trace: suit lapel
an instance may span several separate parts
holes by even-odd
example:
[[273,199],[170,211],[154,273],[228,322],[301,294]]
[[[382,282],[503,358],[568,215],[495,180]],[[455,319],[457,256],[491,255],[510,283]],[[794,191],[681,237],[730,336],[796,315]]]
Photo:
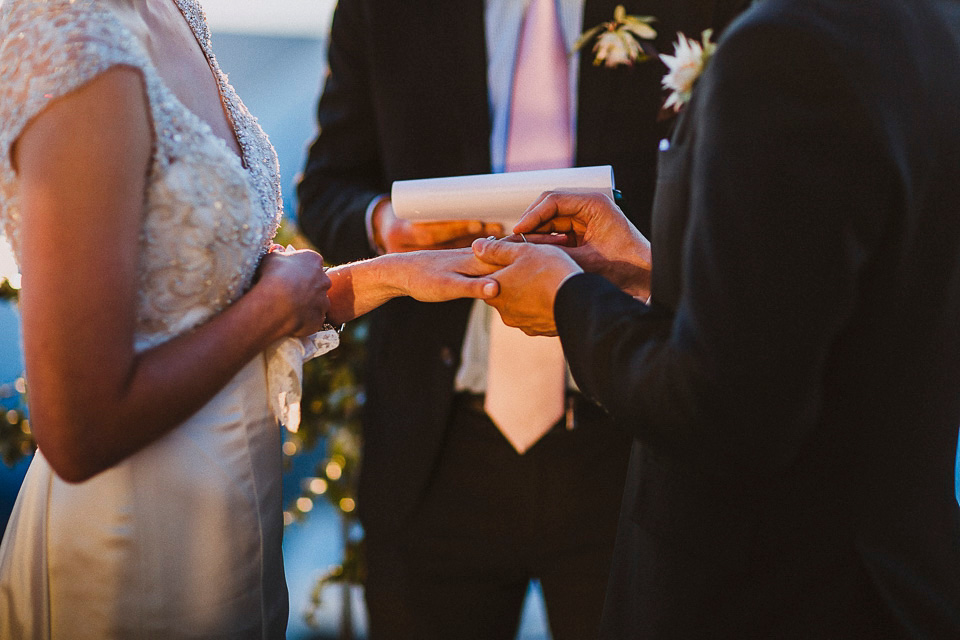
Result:
[[[461,133],[459,149],[455,150],[468,173],[482,173],[490,171],[489,143],[490,135],[489,93],[487,82],[487,56],[484,11],[484,0],[433,0],[437,16],[435,33],[437,46],[436,55],[442,59],[440,63],[441,85],[449,88],[449,94],[436,98],[447,102],[450,116],[459,120]],[[456,52],[456,55],[444,56],[445,51]]]
[[401,148],[387,156],[404,160],[387,168],[388,178],[395,179],[465,173],[484,173],[490,171],[489,148],[490,128],[486,71],[484,0],[368,0],[371,26],[369,38],[378,40],[377,47],[371,47],[377,77],[373,79],[375,96],[380,88],[385,99],[382,136],[386,145],[411,145],[420,149],[417,139],[426,138],[432,141],[430,147],[416,157],[408,157]]

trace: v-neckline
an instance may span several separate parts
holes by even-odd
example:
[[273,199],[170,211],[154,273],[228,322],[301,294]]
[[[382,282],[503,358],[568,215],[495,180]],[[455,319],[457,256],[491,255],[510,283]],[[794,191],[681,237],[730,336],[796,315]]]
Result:
[[205,61],[216,87],[219,101],[227,124],[232,133],[239,155],[232,147],[227,139],[217,134],[210,123],[187,106],[180,98],[167,81],[160,73],[158,67],[145,44],[112,8],[102,7],[121,28],[132,38],[138,42],[150,71],[165,92],[181,109],[206,130],[210,137],[219,142],[230,156],[236,159],[244,170],[249,172],[250,168],[247,158],[247,150],[242,141],[234,115],[229,109],[221,80],[207,50],[200,41],[199,35],[188,16],[181,0],[170,0],[189,30]]
[[[192,114],[196,119],[205,124],[213,136],[223,141],[225,147],[233,156],[237,157],[244,169],[248,169],[248,164],[246,158],[246,150],[239,135],[237,124],[234,115],[228,106],[220,76],[215,68],[207,49],[201,42],[198,34],[186,13],[181,0],[171,0],[193,36],[194,41],[202,54],[212,78],[216,85],[218,98],[227,124],[231,131],[239,153],[234,152],[227,140],[217,135],[211,124],[196,114],[180,100],[169,86],[165,79],[157,73],[167,90],[175,96],[184,108]],[[151,58],[151,63],[156,71],[156,66]]]

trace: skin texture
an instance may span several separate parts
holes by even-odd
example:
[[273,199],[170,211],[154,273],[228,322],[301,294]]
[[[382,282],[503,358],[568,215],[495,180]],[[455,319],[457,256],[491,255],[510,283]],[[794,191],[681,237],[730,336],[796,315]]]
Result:
[[558,233],[567,235],[569,247],[566,251],[585,271],[602,275],[631,295],[645,299],[649,297],[652,263],[650,243],[623,214],[610,198],[603,194],[583,194],[556,192],[547,192],[531,205],[514,228],[514,233]]
[[495,279],[478,277],[493,273],[498,267],[478,259],[469,247],[461,249],[409,252],[385,255],[374,259],[338,266],[327,271],[332,281],[330,293],[331,307],[328,320],[333,324],[342,323],[368,312],[394,297],[409,296],[423,302],[440,302],[460,298],[488,298],[497,294],[499,287]]
[[[499,295],[486,301],[500,313],[505,324],[519,328],[529,335],[556,335],[553,307],[557,291],[568,277],[584,271],[602,275],[631,295],[646,301],[649,297],[651,266],[650,245],[609,198],[601,194],[581,194],[549,192],[542,195],[525,213],[513,230],[527,242],[513,242],[517,236],[502,240],[480,239],[472,244],[478,259],[501,269],[493,276],[500,286]],[[556,236],[527,234],[566,234],[567,246],[558,246]]]
[[[148,351],[134,353],[139,235],[153,135],[142,77],[137,70],[116,66],[68,95],[56,100],[28,124],[11,152],[19,180],[22,207],[21,264],[23,283],[21,302],[25,362],[30,384],[31,425],[38,444],[55,471],[65,480],[80,483],[160,438],[204,405],[248,362],[280,337],[307,335],[321,329],[332,307],[331,321],[344,322],[400,294],[432,300],[495,294],[496,282],[464,276],[491,271],[466,251],[454,257],[425,251],[391,263],[378,259],[326,273],[319,253],[276,248],[265,257],[255,284],[241,299],[203,325]],[[149,35],[149,51],[167,64],[158,64],[161,74],[187,106],[203,116],[235,152],[239,150],[205,58],[173,2],[117,3],[119,14]]]

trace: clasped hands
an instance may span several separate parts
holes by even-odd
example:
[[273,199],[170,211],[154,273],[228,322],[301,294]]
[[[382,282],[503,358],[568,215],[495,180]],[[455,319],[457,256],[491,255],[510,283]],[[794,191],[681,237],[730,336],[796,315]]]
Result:
[[[547,192],[529,207],[513,230],[514,235],[498,240],[492,237],[475,239],[477,232],[495,230],[476,222],[435,223],[428,229],[409,228],[389,235],[388,246],[396,239],[408,238],[406,245],[386,247],[387,253],[374,259],[323,269],[322,258],[314,252],[274,246],[261,264],[260,278],[276,300],[274,304],[291,307],[283,316],[290,319],[283,335],[307,335],[328,322],[340,325],[397,296],[409,296],[424,302],[438,302],[460,298],[480,298],[497,309],[506,325],[518,327],[529,335],[556,335],[553,307],[558,289],[567,277],[585,271],[600,274],[628,293],[646,299],[649,295],[650,271],[650,244],[606,195]],[[457,247],[431,251],[446,244]]]
[[610,198],[602,194],[547,192],[528,208],[513,230],[515,235],[499,240],[489,238],[474,240],[472,247],[476,258],[496,270],[488,275],[499,284],[497,295],[482,298],[499,312],[505,324],[519,328],[529,335],[557,335],[553,307],[557,292],[566,279],[578,273],[589,272],[601,275],[629,294],[646,301],[649,297],[652,265],[650,243],[630,222]]

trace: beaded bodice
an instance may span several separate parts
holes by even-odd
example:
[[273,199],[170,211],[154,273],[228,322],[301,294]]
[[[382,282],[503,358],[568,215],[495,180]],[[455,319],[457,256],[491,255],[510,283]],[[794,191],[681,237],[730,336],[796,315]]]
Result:
[[11,163],[11,147],[29,121],[51,101],[84,84],[113,65],[125,65],[141,70],[146,89],[155,142],[143,207],[136,330],[135,338],[138,351],[154,346],[203,322],[235,300],[249,287],[260,259],[269,247],[279,221],[281,202],[277,158],[264,132],[240,100],[213,56],[205,17],[195,0],[175,0],[210,64],[243,154],[241,160],[207,125],[184,106],[162,80],[142,44],[105,5],[97,0],[4,0],[0,10],[0,221],[18,259],[21,218],[17,178]]

